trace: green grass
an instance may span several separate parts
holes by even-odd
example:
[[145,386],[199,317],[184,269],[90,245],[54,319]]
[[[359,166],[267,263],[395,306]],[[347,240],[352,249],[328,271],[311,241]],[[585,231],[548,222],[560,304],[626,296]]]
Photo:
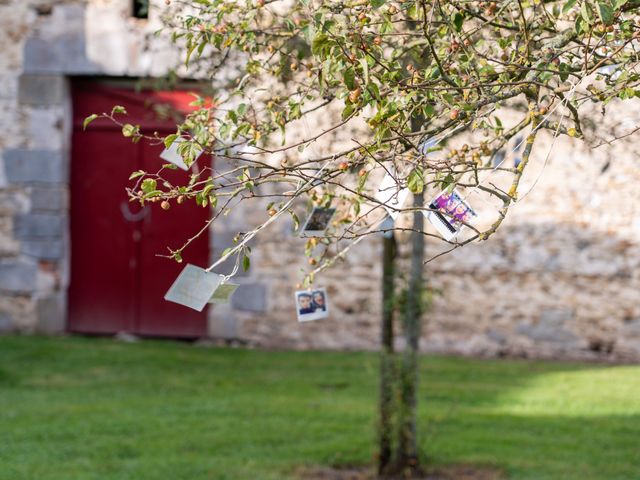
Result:
[[[371,353],[268,352],[227,349],[206,349],[178,343],[149,341],[129,345],[100,339],[0,337],[0,480],[115,480],[288,479],[299,465],[364,464],[372,462],[377,394],[377,356]],[[420,431],[423,454],[432,464],[471,463],[498,466],[511,479],[640,480],[640,367],[521,361],[485,361],[425,356],[422,362],[420,394]]]

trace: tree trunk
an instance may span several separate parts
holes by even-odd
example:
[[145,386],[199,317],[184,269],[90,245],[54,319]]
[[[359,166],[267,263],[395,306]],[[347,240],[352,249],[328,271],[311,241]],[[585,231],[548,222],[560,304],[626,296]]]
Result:
[[[413,213],[413,230],[411,234],[411,247],[412,245],[410,272],[403,322],[406,344],[402,360],[400,380],[400,412],[397,460],[397,469],[405,474],[411,475],[418,473],[417,418],[418,353],[421,331],[421,320],[423,281],[423,266],[425,254],[425,242],[423,233],[424,225],[424,214],[418,210]],[[424,200],[424,193],[414,194],[414,208],[423,208]]]
[[379,434],[378,471],[381,475],[388,472],[391,467],[393,447],[394,426],[393,422],[394,380],[394,359],[393,340],[394,336],[393,325],[393,317],[395,298],[395,270],[396,244],[394,232],[389,232],[389,236],[385,235],[383,239],[382,309],[380,368],[379,413]]

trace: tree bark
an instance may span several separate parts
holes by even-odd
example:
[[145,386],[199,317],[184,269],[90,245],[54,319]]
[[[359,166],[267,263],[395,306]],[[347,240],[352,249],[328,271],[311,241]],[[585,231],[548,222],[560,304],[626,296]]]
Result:
[[[419,466],[417,435],[417,398],[418,376],[418,359],[419,341],[421,333],[421,320],[423,281],[423,266],[425,255],[425,242],[423,233],[424,225],[424,216],[421,210],[415,210],[413,216],[413,230],[411,234],[411,244],[412,248],[411,257],[410,275],[403,319],[403,324],[406,341],[406,346],[402,358],[400,381],[400,414],[397,457],[397,464],[398,470],[408,475],[418,474]],[[422,208],[424,204],[424,193],[414,194],[413,207]]]
[[393,343],[394,339],[393,318],[395,298],[395,273],[396,243],[394,232],[390,232],[389,237],[383,236],[383,246],[382,303],[381,344],[380,361],[379,419],[379,432],[378,473],[382,475],[388,472],[392,464],[394,426],[393,421],[395,376],[394,355]]

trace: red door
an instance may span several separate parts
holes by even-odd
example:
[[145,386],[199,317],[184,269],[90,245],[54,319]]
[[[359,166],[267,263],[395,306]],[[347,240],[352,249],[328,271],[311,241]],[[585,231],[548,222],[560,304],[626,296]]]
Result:
[[[95,334],[110,334],[123,331],[141,335],[191,338],[205,336],[207,332],[206,311],[198,312],[164,300],[163,296],[183,267],[175,261],[155,256],[168,253],[167,246],[175,248],[202,228],[208,217],[208,209],[198,207],[191,202],[178,205],[173,202],[170,210],[163,211],[157,202],[144,207],[128,201],[125,187],[130,185],[129,175],[138,168],[155,173],[161,166],[161,145],[150,145],[142,139],[137,145],[122,136],[120,127],[109,121],[95,120],[85,132],[82,127],[83,119],[92,113],[109,112],[115,104],[124,106],[128,113],[125,122],[141,125],[142,130],[163,135],[175,132],[175,123],[158,118],[151,107],[160,103],[180,108],[193,98],[181,92],[136,93],[131,89],[107,86],[96,82],[80,81],[73,83],[73,105],[74,125],[72,141],[70,214],[71,240],[71,256],[68,331]],[[209,239],[206,233],[192,243],[183,256],[185,262],[203,266],[207,264]],[[173,181],[185,181],[189,174],[180,170],[172,171],[166,170]]]

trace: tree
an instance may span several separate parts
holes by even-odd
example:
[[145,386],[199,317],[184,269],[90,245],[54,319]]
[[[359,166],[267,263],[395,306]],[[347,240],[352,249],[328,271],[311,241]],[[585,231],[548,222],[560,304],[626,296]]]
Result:
[[[416,429],[416,386],[425,236],[443,240],[423,227],[425,213],[438,211],[439,205],[425,202],[440,192],[461,192],[455,207],[472,193],[499,203],[491,222],[483,226],[446,209],[441,218],[466,230],[448,241],[447,252],[474,241],[485,241],[499,228],[518,197],[519,185],[540,135],[564,135],[598,144],[601,133],[588,120],[597,106],[603,113],[611,102],[640,96],[636,67],[640,0],[524,0],[491,2],[471,0],[350,0],[331,2],[308,0],[175,0],[168,10],[165,29],[185,52],[185,67],[190,75],[212,79],[217,88],[213,107],[198,97],[194,103],[197,108],[167,138],[159,138],[121,120],[122,108],[103,115],[122,125],[124,136],[172,145],[175,141],[187,165],[203,150],[225,160],[229,168],[193,174],[188,185],[174,185],[163,179],[163,173],[134,172],[130,198],[138,202],[160,201],[165,209],[173,202],[193,201],[213,209],[212,223],[243,201],[265,205],[265,221],[250,232],[239,232],[235,244],[212,266],[237,255],[249,266],[247,242],[284,214],[299,222],[294,207],[300,204],[337,207],[338,219],[321,239],[307,239],[306,250],[312,268],[302,282],[308,286],[318,273],[334,264],[367,236],[378,233],[386,209],[414,214],[412,226],[398,222],[390,229],[412,233],[412,272],[404,304],[404,327],[408,342],[400,370],[384,360],[381,372],[401,378],[401,404],[388,411],[388,391],[382,382],[381,473],[418,472]],[[391,175],[399,189],[408,187],[415,197],[412,207],[391,208],[375,198],[381,174]],[[392,355],[392,308],[384,304],[383,356]],[[515,142],[524,145],[517,165],[507,165],[495,159]],[[385,293],[393,298],[392,251],[385,252],[387,271]],[[307,120],[320,118],[328,124],[311,132]],[[178,261],[190,242],[168,255]],[[391,417],[396,417],[400,428],[390,428]],[[329,148],[319,153],[321,141]]]

